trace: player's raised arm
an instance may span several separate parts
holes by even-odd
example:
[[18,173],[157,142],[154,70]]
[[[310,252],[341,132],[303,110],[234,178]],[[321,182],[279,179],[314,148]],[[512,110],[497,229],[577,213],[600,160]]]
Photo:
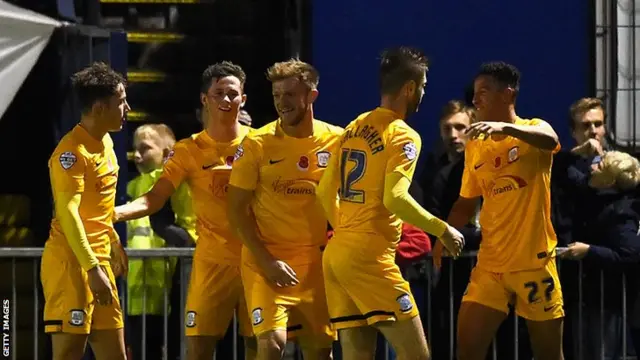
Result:
[[503,131],[505,135],[511,136],[519,139],[531,145],[540,149],[549,151],[554,150],[559,150],[559,141],[558,136],[552,127],[547,123],[541,120],[534,120],[533,124],[527,125],[507,124]]
[[126,204],[116,207],[115,211],[114,222],[126,221],[139,218],[153,214],[160,211],[186,177],[188,169],[193,161],[186,147],[181,144],[177,144],[169,156],[165,164],[161,178],[157,181],[149,192]]
[[334,229],[338,226],[338,219],[339,203],[338,190],[340,185],[339,170],[339,157],[336,151],[333,156],[331,156],[329,164],[323,175],[316,191],[316,195],[322,207],[329,222]]
[[50,164],[50,176],[54,193],[56,217],[58,218],[65,236],[73,252],[82,268],[87,271],[97,266],[99,262],[89,243],[83,223],[79,213],[79,209],[84,189],[85,158],[77,151],[62,152],[58,157],[58,161],[52,160]]
[[547,123],[539,119],[535,119],[529,124],[516,124],[505,122],[478,122],[471,125],[465,132],[472,138],[476,138],[481,134],[489,135],[494,134],[498,135],[501,134],[510,136],[518,139],[534,147],[544,150],[551,151],[555,151],[559,150],[559,140],[557,135],[553,128]]
[[459,232],[440,219],[434,216],[417,203],[409,193],[409,188],[416,165],[421,143],[419,136],[414,132],[403,129],[393,135],[389,145],[391,154],[387,164],[383,200],[384,206],[402,220],[418,227],[424,231],[441,238],[444,244],[456,257],[462,249],[464,239]]

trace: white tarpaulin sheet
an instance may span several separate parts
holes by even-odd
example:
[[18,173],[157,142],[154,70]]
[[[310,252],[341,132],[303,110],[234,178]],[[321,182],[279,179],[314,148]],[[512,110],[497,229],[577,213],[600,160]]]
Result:
[[0,0],[0,120],[6,110],[47,44],[54,29],[63,23],[32,11],[24,9]]

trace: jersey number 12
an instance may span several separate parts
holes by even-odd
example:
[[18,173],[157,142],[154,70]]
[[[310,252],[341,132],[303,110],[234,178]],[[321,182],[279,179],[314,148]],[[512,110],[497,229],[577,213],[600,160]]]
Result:
[[[339,191],[339,193],[341,200],[355,203],[365,203],[365,190],[358,190],[353,187],[364,175],[366,168],[366,164],[367,156],[366,152],[359,150],[343,148],[341,153],[340,172],[341,185]],[[347,163],[353,163],[353,167],[347,172]]]

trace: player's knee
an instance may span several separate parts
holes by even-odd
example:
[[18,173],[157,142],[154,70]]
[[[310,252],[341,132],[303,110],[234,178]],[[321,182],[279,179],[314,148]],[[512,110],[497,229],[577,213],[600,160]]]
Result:
[[245,355],[245,360],[252,360],[256,359],[256,356],[258,348],[257,341],[255,337],[244,337],[243,339],[244,343]]
[[189,336],[186,338],[187,352],[187,359],[192,360],[211,359],[213,356],[214,350],[219,339],[218,337],[204,336]]
[[264,334],[259,335],[257,341],[257,349],[258,359],[264,359],[262,360],[273,359],[280,359],[284,355],[286,344],[286,332],[275,331],[271,331]]
[[84,355],[87,339],[87,335],[76,335],[61,333],[52,334],[52,344],[53,360],[81,359]]

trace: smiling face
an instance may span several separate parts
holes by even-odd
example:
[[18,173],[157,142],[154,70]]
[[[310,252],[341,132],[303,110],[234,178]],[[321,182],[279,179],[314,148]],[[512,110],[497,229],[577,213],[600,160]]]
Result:
[[272,93],[274,106],[283,124],[287,126],[296,126],[302,121],[307,113],[311,111],[312,104],[317,97],[318,91],[314,89],[310,89],[303,81],[295,77],[290,77],[285,79],[273,81],[272,86]]
[[224,76],[226,77],[212,79],[211,84],[206,93],[201,94],[201,101],[206,110],[209,120],[215,119],[219,119],[226,123],[236,121],[240,110],[246,101],[246,95],[243,93],[241,80],[234,76]]

